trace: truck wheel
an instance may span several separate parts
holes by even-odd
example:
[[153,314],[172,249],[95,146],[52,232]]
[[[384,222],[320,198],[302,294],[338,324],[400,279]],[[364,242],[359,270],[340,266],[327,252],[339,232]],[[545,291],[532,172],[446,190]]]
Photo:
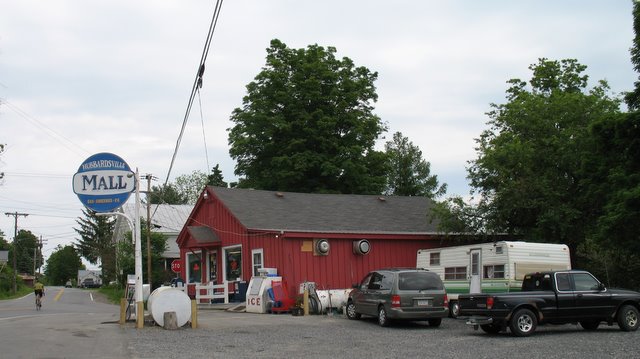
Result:
[[580,326],[581,324],[582,328],[588,331],[593,331],[597,329],[600,323],[599,321],[595,320],[591,321],[580,321]]
[[355,320],[362,318],[360,314],[356,312],[355,303],[354,305],[353,301],[349,301],[346,308],[346,312],[348,319]]
[[387,313],[384,307],[385,306],[380,306],[378,312],[378,324],[383,327],[385,327],[389,325],[389,320],[387,316]]
[[449,303],[450,307],[450,317],[452,318],[456,318],[459,316],[459,312],[460,310],[458,301],[452,301]]
[[537,319],[535,315],[531,310],[527,309],[520,309],[515,313],[511,319],[510,324],[510,328],[513,335],[521,337],[528,336],[534,332],[537,326]]
[[488,324],[484,325],[481,325],[480,327],[485,333],[490,334],[498,334],[501,330],[502,329],[500,325],[492,324]]
[[624,331],[636,331],[640,324],[639,319],[640,315],[638,309],[631,305],[624,305],[619,309],[617,316],[617,321],[620,328]]

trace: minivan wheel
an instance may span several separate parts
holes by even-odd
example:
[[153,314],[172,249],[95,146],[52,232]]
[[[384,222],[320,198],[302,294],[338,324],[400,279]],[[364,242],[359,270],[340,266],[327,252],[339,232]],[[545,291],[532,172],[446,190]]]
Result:
[[346,308],[346,312],[348,319],[355,320],[362,318],[360,314],[356,312],[355,304],[351,301],[349,301]]
[[389,320],[387,316],[387,313],[384,307],[385,306],[380,306],[378,312],[378,324],[383,327],[385,327],[389,325]]

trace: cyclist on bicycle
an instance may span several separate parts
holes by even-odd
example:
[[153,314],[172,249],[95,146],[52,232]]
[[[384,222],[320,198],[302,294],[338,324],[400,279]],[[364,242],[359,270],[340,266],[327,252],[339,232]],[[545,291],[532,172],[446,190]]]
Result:
[[45,289],[43,284],[38,280],[36,280],[36,282],[34,285],[34,290],[35,296],[41,299],[44,295]]

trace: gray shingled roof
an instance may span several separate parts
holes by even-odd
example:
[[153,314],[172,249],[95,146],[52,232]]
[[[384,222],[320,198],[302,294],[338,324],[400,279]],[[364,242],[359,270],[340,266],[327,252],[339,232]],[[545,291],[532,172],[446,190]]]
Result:
[[429,221],[428,215],[434,203],[426,197],[413,197],[370,195],[318,194],[223,188],[209,186],[208,190],[214,193],[243,225],[252,230],[345,233],[369,233],[382,234],[387,233],[436,234],[438,225]]

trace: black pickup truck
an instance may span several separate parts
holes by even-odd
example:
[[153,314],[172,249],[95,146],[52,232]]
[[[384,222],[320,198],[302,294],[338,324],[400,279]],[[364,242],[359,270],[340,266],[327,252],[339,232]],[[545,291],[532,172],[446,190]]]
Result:
[[607,288],[589,272],[572,270],[570,271],[544,272],[528,274],[524,277],[521,292],[485,294],[468,294],[459,296],[460,317],[467,317],[467,324],[473,325],[475,329],[481,328],[485,333],[496,334],[509,328],[514,336],[527,336],[533,333],[538,325],[547,324],[556,324],[579,323],[586,330],[596,330],[602,321],[612,326],[615,321],[623,331],[636,331],[639,326],[640,293],[627,290]]

